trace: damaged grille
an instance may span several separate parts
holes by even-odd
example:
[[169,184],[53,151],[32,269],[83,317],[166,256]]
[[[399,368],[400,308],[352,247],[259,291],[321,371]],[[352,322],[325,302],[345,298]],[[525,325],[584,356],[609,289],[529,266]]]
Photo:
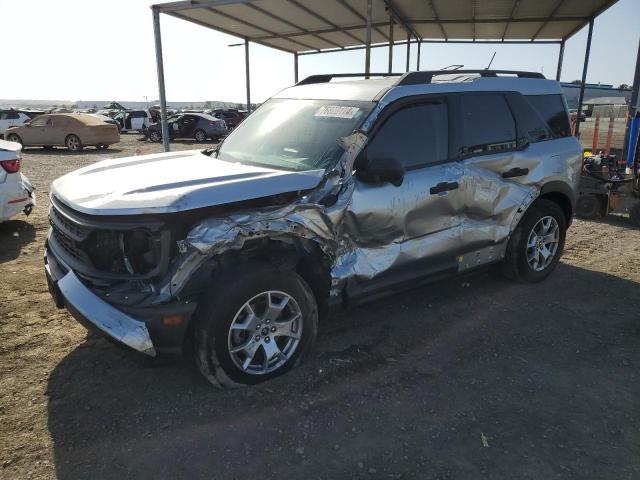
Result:
[[52,199],[52,204],[49,214],[49,221],[52,227],[49,239],[50,248],[71,268],[86,276],[98,278],[123,279],[146,278],[163,273],[168,263],[170,231],[160,229],[157,221],[146,225],[144,221],[135,221],[127,223],[112,219],[104,220],[80,214]]

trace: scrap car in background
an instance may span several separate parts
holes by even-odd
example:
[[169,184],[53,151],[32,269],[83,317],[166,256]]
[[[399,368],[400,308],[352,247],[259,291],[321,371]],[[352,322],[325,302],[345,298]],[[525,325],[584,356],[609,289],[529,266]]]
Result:
[[21,126],[8,128],[5,136],[8,141],[20,143],[24,146],[42,146],[46,147],[57,146],[65,146],[71,151],[80,151],[86,146],[94,146],[98,149],[106,149],[109,145],[120,142],[120,137],[118,129],[115,125],[109,124],[90,114],[69,113],[71,114],[48,114],[42,115]]
[[21,125],[31,120],[31,118],[25,113],[21,111],[13,109],[5,109],[0,111],[0,136],[3,136],[9,127]]
[[[224,120],[218,119],[210,115],[201,113],[176,114],[168,119],[169,135],[172,140],[179,138],[192,138],[199,142],[203,142],[208,139],[217,140],[228,133],[228,130]],[[156,123],[148,128],[145,133],[150,140],[154,142],[158,142],[162,141],[162,132],[160,123]]]
[[23,174],[20,170],[21,166],[21,145],[18,143],[0,140],[0,223],[8,220],[21,212],[29,215],[35,205],[35,188]]
[[216,109],[218,110],[213,110],[209,113],[216,118],[224,120],[227,126],[230,131],[237,127],[247,116],[247,112],[245,112],[233,109]]

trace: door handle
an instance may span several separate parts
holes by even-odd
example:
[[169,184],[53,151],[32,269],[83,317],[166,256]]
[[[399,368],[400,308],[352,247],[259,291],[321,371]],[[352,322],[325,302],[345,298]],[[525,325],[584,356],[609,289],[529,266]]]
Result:
[[443,192],[457,189],[459,186],[458,182],[443,182],[439,183],[435,186],[430,188],[430,194],[438,194]]
[[516,167],[502,173],[502,178],[511,178],[523,176],[528,174],[530,169],[526,168],[520,168]]

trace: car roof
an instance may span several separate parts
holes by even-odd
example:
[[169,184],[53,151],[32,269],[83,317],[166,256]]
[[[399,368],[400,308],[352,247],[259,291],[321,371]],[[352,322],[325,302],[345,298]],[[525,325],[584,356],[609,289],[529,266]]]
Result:
[[459,73],[454,71],[436,77],[429,83],[416,83],[400,84],[403,77],[388,77],[364,80],[328,81],[313,83],[299,84],[281,91],[273,98],[370,101],[382,100],[386,103],[405,96],[473,91],[481,92],[502,91],[515,91],[527,95],[552,94],[562,94],[562,89],[558,82],[543,78],[525,78],[510,76],[496,76],[490,77],[473,74]]
[[81,122],[86,125],[102,125],[104,122],[93,114],[77,113],[53,113],[51,114],[45,114],[40,116],[39,118],[60,117],[64,117],[74,119]]

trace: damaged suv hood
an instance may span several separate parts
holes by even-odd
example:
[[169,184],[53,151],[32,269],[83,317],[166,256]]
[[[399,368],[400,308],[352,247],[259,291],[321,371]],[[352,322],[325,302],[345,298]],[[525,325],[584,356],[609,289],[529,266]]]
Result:
[[283,193],[311,189],[317,186],[323,177],[324,170],[298,171],[287,171],[227,162],[203,154],[199,151],[184,151],[106,160],[72,172],[54,181],[51,190],[52,195],[77,211],[98,215],[120,215],[176,212],[260,198]]

